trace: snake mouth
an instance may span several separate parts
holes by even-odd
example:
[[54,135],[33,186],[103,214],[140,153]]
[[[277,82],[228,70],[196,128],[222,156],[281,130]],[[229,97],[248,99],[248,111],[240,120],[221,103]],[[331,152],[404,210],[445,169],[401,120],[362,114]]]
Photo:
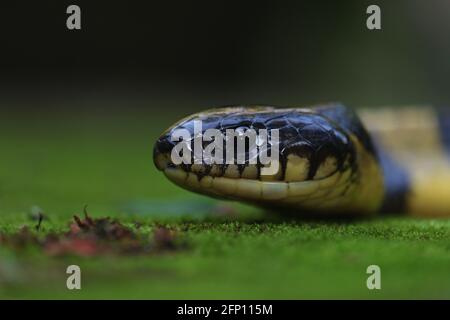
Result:
[[[295,202],[306,202],[325,198],[329,200],[344,194],[355,174],[355,154],[351,138],[348,133],[331,120],[308,109],[295,109],[275,110],[271,108],[259,109],[226,108],[198,114],[177,123],[166,131],[157,141],[154,148],[154,161],[157,168],[165,173],[168,179],[182,187],[195,192],[215,197],[242,200],[250,202],[271,202],[276,201],[288,204]],[[258,162],[250,163],[250,146],[247,146],[243,163],[218,164],[201,162],[195,164],[192,156],[189,163],[174,164],[172,153],[177,144],[172,138],[174,131],[178,129],[185,129],[194,136],[194,122],[200,119],[204,124],[202,135],[209,128],[214,128],[225,134],[227,129],[254,128],[271,130],[276,128],[279,133],[277,165],[277,169],[270,175],[262,174],[261,169],[269,165]],[[190,140],[188,150],[194,150],[194,143]],[[224,143],[228,140],[224,136]],[[201,146],[206,147],[208,142]]]
[[197,175],[191,172],[187,172],[179,168],[166,167],[163,172],[169,180],[179,186],[194,192],[214,197],[232,200],[238,200],[256,204],[265,203],[274,204],[287,207],[292,205],[301,206],[306,209],[311,208],[320,209],[321,207],[327,208],[336,203],[332,200],[341,200],[343,196],[349,188],[352,177],[352,170],[349,168],[341,172],[338,171],[331,175],[325,178],[317,180],[307,180],[298,182],[276,181],[265,181],[241,178],[234,178],[205,176],[199,179]]

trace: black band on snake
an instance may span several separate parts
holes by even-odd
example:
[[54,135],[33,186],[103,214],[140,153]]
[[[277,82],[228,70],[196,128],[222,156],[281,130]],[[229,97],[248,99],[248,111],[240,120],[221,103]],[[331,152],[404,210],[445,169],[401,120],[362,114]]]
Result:
[[[404,213],[423,216],[450,216],[450,164],[447,148],[450,144],[450,114],[444,109],[439,110],[428,107],[383,108],[354,110],[340,104],[331,104],[302,108],[278,108],[267,106],[234,106],[208,110],[180,120],[163,133],[156,143],[154,149],[154,163],[174,183],[186,189],[202,194],[218,198],[235,200],[273,209],[281,214],[287,212],[302,215],[368,215],[376,213]],[[171,153],[176,143],[170,138],[175,129],[186,129],[193,134],[195,120],[201,120],[203,132],[211,128],[220,130],[224,135],[227,129],[277,129],[279,133],[279,170],[273,175],[261,175],[262,163],[250,164],[247,158],[244,164],[173,164]]]

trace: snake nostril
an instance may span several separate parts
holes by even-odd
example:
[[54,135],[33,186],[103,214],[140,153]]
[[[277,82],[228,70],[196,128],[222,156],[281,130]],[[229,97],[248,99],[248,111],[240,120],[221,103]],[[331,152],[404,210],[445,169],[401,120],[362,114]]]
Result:
[[160,153],[166,154],[171,152],[173,147],[174,147],[174,142],[170,140],[170,135],[163,135],[165,136],[161,136],[157,141],[155,147],[156,151]]
[[159,170],[163,170],[167,167],[169,167],[173,165],[170,160],[171,151],[174,146],[174,144],[171,140],[169,135],[162,135],[156,142],[154,146],[153,153],[153,160],[155,165]]

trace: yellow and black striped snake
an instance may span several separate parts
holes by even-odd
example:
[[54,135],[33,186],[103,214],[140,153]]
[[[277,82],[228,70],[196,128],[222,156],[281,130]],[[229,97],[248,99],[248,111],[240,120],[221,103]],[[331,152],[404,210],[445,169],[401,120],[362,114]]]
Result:
[[[154,163],[173,182],[182,187],[195,192],[219,198],[230,199],[253,204],[266,208],[275,208],[279,212],[293,212],[298,214],[333,215],[366,215],[374,213],[405,213],[422,216],[450,216],[450,110],[427,107],[383,108],[354,110],[340,104],[330,104],[301,108],[277,108],[269,106],[235,106],[213,109],[192,115],[174,124],[159,137],[154,148]],[[194,120],[202,120],[203,130],[213,128],[224,132],[228,129],[246,128],[265,129],[279,129],[279,170],[273,175],[260,175],[261,164],[174,164],[171,158],[171,152],[175,145],[170,134],[176,129],[182,128],[192,131]]]

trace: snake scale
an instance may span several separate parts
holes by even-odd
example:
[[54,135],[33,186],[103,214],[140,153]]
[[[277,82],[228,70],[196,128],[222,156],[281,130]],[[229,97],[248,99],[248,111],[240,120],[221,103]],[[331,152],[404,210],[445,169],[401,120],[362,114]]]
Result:
[[[160,136],[154,147],[154,163],[172,182],[188,190],[218,198],[235,200],[275,210],[280,213],[291,212],[300,215],[368,215],[378,213],[402,213],[420,216],[450,216],[450,111],[442,108],[418,107],[355,109],[336,103],[300,108],[278,108],[270,106],[232,106],[213,109],[191,115],[175,123]],[[248,161],[242,164],[210,164],[206,163],[174,164],[170,155],[176,143],[170,138],[174,130],[182,128],[194,133],[193,123],[196,119],[202,121],[204,131],[211,127],[224,133],[228,129],[279,129],[279,169],[272,175],[261,175],[261,163],[252,164]]]

